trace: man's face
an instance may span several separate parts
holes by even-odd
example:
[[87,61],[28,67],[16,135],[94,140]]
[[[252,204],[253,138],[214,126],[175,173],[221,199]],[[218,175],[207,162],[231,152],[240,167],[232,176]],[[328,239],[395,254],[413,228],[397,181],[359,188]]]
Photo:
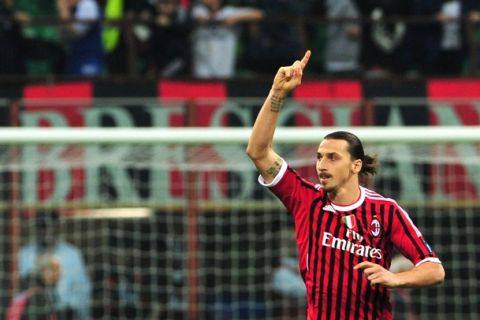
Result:
[[214,10],[218,10],[218,9],[221,5],[222,4],[222,0],[203,0],[203,4],[209,8],[209,9]]
[[57,241],[58,235],[58,231],[56,226],[56,222],[48,222],[48,223],[41,221],[36,227],[36,235],[39,246],[43,249],[49,249],[54,247]]
[[160,12],[166,14],[170,15],[174,13],[176,11],[177,5],[178,4],[177,0],[162,0],[158,2],[158,8]]
[[351,177],[358,172],[361,167],[361,160],[352,160],[349,152],[348,151],[348,144],[346,140],[332,139],[328,139],[321,142],[317,151],[317,158],[316,169],[320,184],[328,192],[334,192],[349,182]]

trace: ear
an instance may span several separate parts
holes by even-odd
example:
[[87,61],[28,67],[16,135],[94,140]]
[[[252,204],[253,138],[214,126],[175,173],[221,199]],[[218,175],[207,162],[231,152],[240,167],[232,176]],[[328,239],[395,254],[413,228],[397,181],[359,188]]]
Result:
[[362,160],[358,159],[356,160],[354,160],[352,164],[352,171],[357,174],[360,172],[363,164]]

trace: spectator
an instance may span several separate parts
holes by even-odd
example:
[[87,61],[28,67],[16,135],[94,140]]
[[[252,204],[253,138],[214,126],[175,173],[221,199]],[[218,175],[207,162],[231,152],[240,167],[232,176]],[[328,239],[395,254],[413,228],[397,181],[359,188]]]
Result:
[[[103,45],[105,56],[106,72],[111,75],[123,75],[136,72],[138,61],[133,61],[135,57],[142,61],[148,56],[148,50],[147,46],[150,33],[147,24],[152,18],[152,5],[146,0],[106,0],[104,7],[104,16],[106,20],[124,20],[115,25],[108,25],[103,29],[102,34]],[[139,20],[132,26],[129,22]],[[129,31],[125,28],[133,28]]]
[[57,6],[61,19],[68,21],[73,19],[77,21],[68,23],[63,26],[62,31],[63,37],[68,40],[69,49],[66,61],[65,73],[69,75],[92,76],[98,76],[103,73],[104,65],[104,52],[103,50],[101,20],[102,16],[99,5],[93,0],[57,0]]
[[480,22],[480,3],[472,3],[473,0],[466,3],[470,4],[468,5],[469,11],[468,17],[470,21],[470,22],[479,24],[478,23]]
[[445,75],[459,75],[462,69],[464,61],[462,37],[461,30],[462,32],[462,24],[461,20],[462,14],[462,5],[460,0],[444,0],[438,18],[442,24],[442,32],[440,48],[441,48],[440,53],[438,69],[438,73]]
[[94,275],[94,281],[96,285],[93,292],[96,304],[93,309],[93,318],[100,318],[127,319],[131,320],[136,319],[146,319],[145,315],[143,315],[142,302],[140,291],[141,285],[141,276],[137,274],[139,272],[134,267],[135,258],[133,254],[134,249],[130,247],[119,247],[116,242],[107,255],[109,259],[103,263],[101,268],[97,270]]
[[158,0],[155,7],[152,31],[152,35],[150,44],[152,65],[151,67],[157,76],[164,77],[168,77],[189,74],[191,57],[190,54],[190,37],[191,27],[190,18],[184,8],[180,5],[178,0]]
[[21,47],[21,40],[20,27],[14,16],[12,9],[12,4],[7,0],[0,0],[0,74],[3,75],[24,74],[26,72],[24,59]]
[[14,298],[7,311],[6,320],[35,320],[33,319],[43,320],[58,319],[54,307],[54,289],[60,277],[61,272],[59,260],[50,254],[44,254],[38,258],[35,270],[28,276],[23,278],[20,286],[22,291]]
[[422,1],[416,1],[413,3],[412,12],[413,16],[417,16],[430,17],[430,21],[422,23],[416,23],[411,25],[411,45],[410,50],[411,54],[409,60],[413,69],[418,71],[422,74],[427,75],[438,74],[439,72],[438,68],[441,52],[440,42],[441,44],[442,30],[441,25],[437,19],[441,12],[443,0],[426,0]]
[[[46,210],[37,213],[35,220],[35,238],[29,243],[23,246],[19,253],[19,273],[22,278],[31,276],[35,271],[37,259],[44,254],[49,254],[54,256],[59,261],[60,265],[61,275],[55,288],[55,310],[59,315],[59,319],[88,319],[90,314],[91,284],[82,255],[79,249],[73,245],[61,239],[58,233],[59,216],[57,212]],[[75,317],[70,317],[73,313]]]
[[22,49],[26,59],[30,62],[36,62],[36,69],[33,67],[29,67],[31,73],[50,73],[59,74],[63,73],[65,58],[65,51],[60,39],[57,26],[53,24],[35,24],[35,20],[42,19],[52,19],[52,23],[58,16],[54,1],[32,0],[16,0],[14,7],[15,18],[22,26],[21,37],[22,35]]
[[246,7],[237,7],[224,4],[224,0],[203,0],[202,2],[194,6],[192,10],[192,16],[196,24],[193,33],[192,43],[193,47],[192,51],[193,57],[193,76],[200,78],[228,78],[234,76],[236,63],[236,59],[238,36],[239,31],[238,27],[240,23],[248,21],[253,21],[261,19],[263,15],[262,11],[254,8]]
[[[105,56],[106,69],[111,74],[126,73],[126,63],[125,46],[124,33],[122,30],[122,26],[116,25],[118,24],[111,25],[107,23],[103,29],[102,37]],[[125,5],[124,0],[106,0],[104,8],[104,17],[106,21],[124,19],[125,17]]]
[[145,74],[149,73],[149,63],[152,57],[152,50],[151,46],[152,38],[152,21],[154,20],[157,0],[134,0],[129,2],[128,3],[127,8],[128,16],[132,17],[135,22],[131,25],[132,29],[131,32],[129,52],[131,63],[133,62],[133,55],[135,58],[135,65],[129,70],[136,73]]
[[444,0],[438,18],[442,25],[441,46],[438,69],[439,74],[450,76],[456,76],[461,75],[467,60],[468,54],[468,43],[467,30],[464,22],[460,19],[469,17],[474,19],[477,5],[474,1],[468,0]]
[[[331,21],[327,27],[327,35],[325,53],[325,72],[342,75],[349,74],[353,74],[357,72],[359,67],[358,63],[360,47],[361,26],[358,22],[350,21]],[[355,4],[352,0],[326,0],[326,14],[327,18],[331,19],[348,18],[353,19],[360,18],[359,12]]]
[[272,289],[277,302],[277,307],[275,311],[281,311],[279,315],[279,319],[300,319],[305,318],[306,298],[306,288],[302,278],[298,262],[298,255],[296,249],[295,233],[290,229],[282,229],[280,236],[280,262],[275,268],[272,279]]
[[480,61],[480,49],[474,44],[476,43],[480,43],[480,28],[477,26],[480,22],[480,3],[475,2],[470,5],[470,11],[468,15],[469,24],[470,23],[474,25],[474,43],[473,43],[469,42],[469,45],[474,47],[472,49],[470,46],[471,54],[473,51],[473,54],[469,56],[468,65],[471,69],[470,73],[474,74],[478,74],[478,64]]
[[362,41],[361,46],[360,61],[362,68],[367,76],[375,77],[388,75],[392,73],[404,73],[408,71],[410,67],[408,63],[408,26],[404,21],[394,20],[387,20],[397,16],[409,16],[412,9],[412,0],[398,1],[385,0],[381,1],[371,0],[356,0],[356,3],[363,17],[372,19],[364,24],[362,28]]
[[246,57],[246,64],[252,71],[263,74],[273,72],[277,70],[279,65],[290,65],[292,60],[294,60],[304,52],[301,33],[300,24],[296,24],[296,19],[304,14],[304,6],[303,1],[277,0],[261,0],[258,5],[264,12],[266,19],[261,23],[257,31],[254,33],[249,41]]

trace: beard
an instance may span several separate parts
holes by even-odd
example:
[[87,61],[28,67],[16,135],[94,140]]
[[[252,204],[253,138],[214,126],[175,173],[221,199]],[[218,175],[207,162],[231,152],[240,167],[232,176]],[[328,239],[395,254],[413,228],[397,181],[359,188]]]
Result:
[[336,180],[330,173],[322,173],[318,175],[318,176],[320,183],[320,184],[325,192],[332,196],[335,196],[339,190],[340,189],[345,185],[348,180],[343,180],[343,178],[337,176]]
[[323,186],[323,188],[325,191],[326,192],[330,194],[336,194],[337,190],[337,186]]
[[330,174],[326,172],[321,172],[323,173],[318,174],[318,177],[320,184],[325,191],[329,193],[334,192],[338,186],[332,185],[333,176]]

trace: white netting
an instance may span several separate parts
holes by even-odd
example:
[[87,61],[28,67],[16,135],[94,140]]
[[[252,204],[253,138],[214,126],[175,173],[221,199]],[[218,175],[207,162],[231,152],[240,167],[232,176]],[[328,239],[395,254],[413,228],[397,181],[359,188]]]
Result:
[[[73,273],[72,278],[79,278],[78,264],[83,263],[87,286],[74,282],[63,291],[51,293],[47,289],[41,297],[47,300],[31,312],[40,315],[49,302],[68,313],[83,311],[87,318],[112,319],[305,319],[302,286],[295,271],[291,220],[280,203],[268,192],[256,183],[257,174],[245,153],[248,131],[231,131],[233,138],[227,140],[230,130],[224,129],[221,136],[207,145],[201,136],[205,129],[183,132],[183,141],[167,141],[163,130],[158,136],[152,131],[136,143],[127,143],[130,136],[114,129],[97,136],[101,143],[86,142],[86,136],[69,137],[67,132],[59,142],[43,137],[40,129],[23,142],[5,141],[0,149],[1,174],[3,249],[1,259],[5,271],[1,277],[3,314],[13,295],[26,286],[27,265],[38,265],[34,254],[19,254],[21,248],[50,234],[75,246],[78,250],[70,253],[78,258],[61,265],[64,274]],[[445,284],[433,288],[399,292],[394,296],[399,318],[433,319],[475,319],[478,315],[479,285],[474,279],[478,278],[480,207],[480,145],[471,141],[478,132],[473,128],[470,135],[459,131],[459,137],[447,130],[446,136],[429,137],[424,143],[400,143],[403,136],[409,142],[413,133],[406,129],[398,130],[399,135],[386,142],[380,142],[378,136],[385,140],[391,133],[380,129],[364,139],[367,152],[378,154],[381,161],[380,171],[372,185],[378,192],[396,199],[405,207],[444,262],[447,278]],[[314,164],[317,146],[310,134],[307,139],[285,140],[279,130],[275,148],[289,163],[309,179],[315,181]],[[58,220],[39,220],[35,213],[57,211],[61,214]],[[316,132],[318,142],[328,130]],[[39,225],[58,229],[38,229]],[[75,144],[65,144],[70,137]],[[29,279],[29,284],[37,284],[35,279]],[[187,139],[190,134],[198,140]],[[455,144],[443,142],[459,140]]]

